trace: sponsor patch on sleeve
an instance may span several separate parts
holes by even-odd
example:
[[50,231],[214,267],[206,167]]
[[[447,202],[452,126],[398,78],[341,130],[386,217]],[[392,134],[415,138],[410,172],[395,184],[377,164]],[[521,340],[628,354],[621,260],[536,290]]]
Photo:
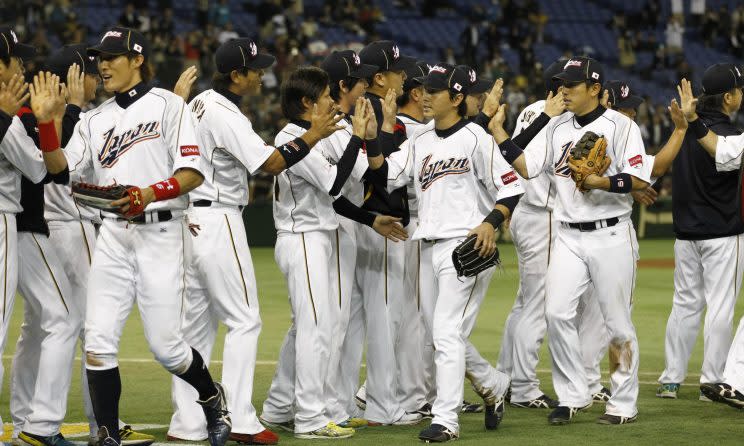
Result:
[[638,154],[628,160],[630,166],[633,167],[639,167],[643,165],[643,159],[642,155]]
[[199,147],[196,145],[183,145],[185,146],[180,146],[180,150],[182,158],[183,157],[194,156],[198,156],[200,152],[199,151]]
[[511,171],[501,176],[502,183],[505,185],[509,184],[517,180],[517,176],[515,172]]

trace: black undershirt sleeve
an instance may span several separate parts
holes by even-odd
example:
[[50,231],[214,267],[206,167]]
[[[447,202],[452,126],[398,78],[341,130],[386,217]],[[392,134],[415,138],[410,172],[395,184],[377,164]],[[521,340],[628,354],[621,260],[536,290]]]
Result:
[[351,203],[346,197],[341,196],[333,202],[333,207],[336,213],[352,220],[370,227],[372,226],[376,217],[375,214],[360,208]]
[[525,148],[530,141],[548,124],[551,118],[543,112],[526,128],[518,135],[511,139],[521,148]]
[[336,165],[337,170],[334,182],[329,192],[329,194],[333,196],[337,195],[351,174],[359,152],[364,142],[362,139],[357,136],[352,136],[343,154]]
[[512,196],[501,199],[496,202],[497,205],[501,205],[505,207],[509,210],[511,216],[513,212],[523,194],[519,194],[521,195]]

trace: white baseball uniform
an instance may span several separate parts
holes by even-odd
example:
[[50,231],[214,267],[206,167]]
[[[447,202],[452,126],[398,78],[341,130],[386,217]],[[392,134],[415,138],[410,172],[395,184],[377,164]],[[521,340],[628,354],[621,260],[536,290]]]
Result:
[[388,189],[414,184],[418,201],[419,224],[412,239],[423,241],[421,253],[422,263],[420,282],[424,325],[433,338],[436,370],[436,399],[432,407],[433,423],[440,424],[455,432],[459,431],[458,417],[464,394],[462,383],[467,371],[468,377],[476,388],[487,389],[497,395],[505,393],[509,385],[509,377],[491,366],[468,340],[495,267],[472,277],[458,278],[451,259],[453,249],[463,240],[469,231],[479,225],[498,200],[523,194],[524,190],[514,171],[503,159],[493,138],[478,125],[463,120],[446,131],[435,130],[433,122],[421,127],[394,153],[388,159]]
[[612,161],[606,175],[626,173],[650,183],[649,170],[644,168],[644,146],[638,126],[628,118],[614,111],[601,109],[577,120],[573,113],[565,113],[548,125],[546,133],[548,156],[532,156],[530,152],[525,152],[529,176],[533,176],[544,170],[554,171],[556,190],[555,217],[559,225],[546,280],[546,311],[550,349],[553,360],[554,385],[561,406],[584,407],[591,402],[581,355],[576,319],[578,303],[590,283],[601,284],[604,290],[595,294],[609,331],[611,342],[619,351],[619,365],[611,376],[612,397],[607,404],[606,414],[629,417],[635,416],[638,391],[638,343],[631,317],[632,298],[638,252],[635,232],[630,221],[632,199],[629,194],[619,194],[598,190],[581,193],[575,187],[567,163],[571,147],[589,130],[607,138],[607,154]]
[[[188,198],[181,196],[174,199],[152,203],[142,217],[144,223],[133,223],[106,212],[94,252],[89,278],[87,296],[85,348],[89,356],[86,366],[88,370],[107,370],[117,367],[118,344],[124,324],[136,299],[138,304],[146,338],[155,358],[168,370],[176,374],[185,373],[193,359],[191,347],[184,341],[180,332],[181,322],[175,315],[181,314],[184,288],[184,213]],[[205,171],[194,128],[192,116],[183,100],[172,92],[139,84],[126,94],[120,94],[87,113],[76,126],[74,133],[64,151],[72,178],[103,185],[117,183],[146,187],[171,176],[179,169],[188,168],[200,173]]]
[[[256,280],[242,216],[242,208],[249,203],[248,176],[255,174],[274,151],[255,133],[249,120],[229,98],[213,90],[207,90],[194,98],[189,105],[197,122],[196,131],[200,147],[208,161],[207,175],[203,184],[189,194],[190,205],[187,211],[187,221],[192,231],[190,253],[186,269],[186,298],[182,331],[185,340],[199,352],[207,364],[210,359],[219,320],[227,326],[223,356],[222,383],[225,389],[234,433],[255,434],[263,430],[251,401],[258,339],[261,328]],[[172,377],[172,398],[175,406],[168,434],[180,439],[201,440],[207,438],[206,423],[196,390],[182,379]]]
[[[25,176],[33,182],[37,183],[43,180],[47,173],[41,153],[36,147],[35,143],[27,134],[21,120],[17,117],[13,117],[11,123],[0,142],[0,260],[2,264],[0,268],[0,281],[3,285],[2,292],[2,323],[0,327],[0,352],[4,349],[7,338],[7,333],[15,297],[19,271],[18,241],[15,215],[23,210],[20,203],[21,187],[21,175]],[[5,369],[0,363],[0,379]]]
[[[539,350],[547,329],[545,314],[545,273],[551,257],[551,248],[556,232],[553,210],[555,191],[548,172],[544,171],[522,183],[525,191],[511,218],[509,227],[518,258],[520,283],[515,302],[505,324],[500,353],[496,368],[511,376],[511,402],[527,402],[543,395],[536,372]],[[513,136],[517,136],[526,128],[545,110],[545,100],[538,100],[521,111]],[[546,155],[546,126],[530,142],[524,150]]]
[[[339,272],[329,260],[337,257],[336,239],[338,222],[333,206],[334,198],[330,194],[337,172],[336,166],[329,163],[320,151],[312,150],[304,159],[275,177],[274,218],[278,236],[275,247],[275,259],[286,278],[292,313],[292,324],[283,342],[278,366],[263,407],[262,417],[270,422],[281,423],[294,419],[295,432],[310,432],[327,425],[330,420],[326,408],[326,386],[330,363],[332,346],[341,347],[339,342],[334,343],[332,338],[337,326],[341,311],[340,298]],[[280,145],[300,137],[306,130],[298,124],[290,123],[282,129],[275,139],[275,144]]]

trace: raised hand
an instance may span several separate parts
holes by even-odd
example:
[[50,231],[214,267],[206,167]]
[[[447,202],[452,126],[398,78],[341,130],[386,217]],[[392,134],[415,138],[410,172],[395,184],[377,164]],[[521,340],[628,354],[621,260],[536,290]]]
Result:
[[672,120],[674,124],[676,129],[685,130],[687,129],[688,123],[684,113],[675,99],[672,100],[668,109]]
[[489,92],[484,102],[482,112],[488,116],[493,117],[497,112],[499,108],[502,95],[503,95],[503,79],[499,78],[495,82],[492,88]]
[[609,90],[604,88],[602,96],[600,99],[600,105],[608,109],[612,109],[612,104],[609,100]]
[[680,83],[677,87],[678,93],[680,97],[680,107],[687,121],[693,121],[698,118],[696,111],[697,100],[694,96],[692,91],[691,82],[686,79],[682,79]]
[[397,96],[395,90],[389,89],[385,97],[381,100],[383,115],[383,124],[382,129],[389,133],[393,133],[397,114],[397,102],[396,104]]
[[329,107],[325,110],[321,110],[316,103],[313,106],[313,111],[311,119],[311,129],[318,133],[320,140],[343,128],[342,126],[337,125],[340,120],[344,118],[344,114],[339,112],[338,107],[334,104]]
[[353,135],[365,139],[369,123],[371,111],[367,101],[364,97],[359,97],[356,102],[354,112],[352,119]]
[[63,118],[65,100],[63,90],[60,86],[59,77],[49,72],[39,72],[34,78],[33,83],[29,86],[31,99],[31,108],[38,122],[47,122]]
[[558,93],[554,95],[550,91],[546,100],[544,112],[552,118],[561,114],[565,111],[564,97],[562,88],[558,90]]
[[28,86],[24,81],[22,76],[15,74],[7,84],[4,83],[0,84],[0,110],[12,117],[14,116],[23,105],[29,99]]
[[365,139],[370,140],[375,139],[377,136],[378,128],[378,124],[374,110],[371,101],[368,99],[364,99],[367,105],[367,109],[370,114],[370,118],[368,122],[365,137]]
[[182,98],[187,102],[191,92],[193,86],[197,78],[197,68],[194,66],[192,66],[183,71],[174,87],[173,92]]
[[648,187],[642,191],[632,191],[631,194],[635,201],[648,206],[656,202],[658,194],[652,187]]
[[509,136],[506,132],[503,127],[506,117],[506,104],[501,104],[489,122],[488,128],[490,132],[494,137],[499,144],[505,140],[509,138]]
[[67,75],[67,81],[65,85],[67,93],[66,95],[68,104],[75,105],[82,108],[85,104],[85,94],[84,83],[85,75],[81,70],[79,64],[74,64],[69,67]]
[[378,233],[384,237],[394,242],[403,241],[408,238],[408,234],[404,228],[400,224],[401,219],[399,218],[383,215],[377,215],[374,221],[372,228]]

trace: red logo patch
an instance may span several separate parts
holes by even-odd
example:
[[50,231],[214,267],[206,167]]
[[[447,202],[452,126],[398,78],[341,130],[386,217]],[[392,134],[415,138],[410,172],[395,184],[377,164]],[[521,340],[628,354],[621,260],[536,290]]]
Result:
[[505,185],[509,184],[517,180],[518,178],[515,172],[511,171],[501,176],[502,183]]
[[628,160],[631,167],[635,167],[639,165],[642,166],[643,164],[643,158],[640,154],[633,157]]
[[198,146],[194,145],[189,145],[185,146],[181,146],[180,149],[181,155],[182,157],[193,156],[198,156],[200,152]]

